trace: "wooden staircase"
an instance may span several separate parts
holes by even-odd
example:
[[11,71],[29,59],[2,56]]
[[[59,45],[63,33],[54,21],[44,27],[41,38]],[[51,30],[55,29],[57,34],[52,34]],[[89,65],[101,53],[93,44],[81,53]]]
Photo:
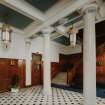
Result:
[[[97,52],[96,61],[96,72],[97,84],[100,84],[105,86],[105,41],[104,43],[100,45],[97,47],[97,51],[95,52]],[[82,61],[83,57],[81,53],[81,59],[78,60],[78,57],[76,61],[77,63],[74,62],[74,65],[72,69],[68,71],[67,80],[68,78],[67,82],[69,85],[76,84],[83,84],[83,59]]]

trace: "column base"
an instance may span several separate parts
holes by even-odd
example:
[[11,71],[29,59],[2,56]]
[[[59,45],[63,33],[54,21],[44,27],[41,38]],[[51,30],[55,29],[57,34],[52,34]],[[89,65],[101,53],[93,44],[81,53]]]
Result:
[[85,103],[81,105],[97,105],[97,104],[93,102],[94,103],[87,103],[83,102]]
[[43,91],[42,91],[44,96],[52,96],[52,89],[51,88],[49,89],[43,89]]
[[[86,100],[84,100],[84,105],[96,105],[97,104],[95,99],[92,100],[88,99]],[[84,97],[84,99],[85,99],[85,98]]]

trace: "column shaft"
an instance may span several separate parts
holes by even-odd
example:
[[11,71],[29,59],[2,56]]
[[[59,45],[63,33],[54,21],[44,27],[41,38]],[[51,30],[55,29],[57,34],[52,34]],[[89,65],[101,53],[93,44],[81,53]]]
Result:
[[96,42],[95,37],[95,12],[91,11],[92,12],[87,11],[84,16],[84,34],[83,38],[84,36],[83,41],[83,71],[84,79],[83,77],[84,81],[84,105],[96,105],[96,44],[95,40]]
[[44,56],[43,54],[44,60],[44,73],[43,71],[44,75],[43,78],[44,76],[43,81],[43,83],[44,87],[43,85],[44,90],[44,94],[47,95],[51,95],[51,68],[50,55],[50,34],[46,34],[48,33],[44,34]]
[[26,86],[30,86],[31,84],[31,58],[30,47],[31,43],[30,42],[26,42],[25,48],[25,52],[26,66]]

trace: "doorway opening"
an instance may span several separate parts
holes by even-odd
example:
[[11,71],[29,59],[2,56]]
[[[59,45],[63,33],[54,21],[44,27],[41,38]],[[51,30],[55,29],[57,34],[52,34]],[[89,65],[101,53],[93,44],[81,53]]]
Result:
[[42,71],[42,55],[38,53],[32,53],[32,57],[31,68],[32,66],[31,71],[31,80],[32,84],[31,82],[32,86],[41,85],[42,83],[42,74],[43,76]]

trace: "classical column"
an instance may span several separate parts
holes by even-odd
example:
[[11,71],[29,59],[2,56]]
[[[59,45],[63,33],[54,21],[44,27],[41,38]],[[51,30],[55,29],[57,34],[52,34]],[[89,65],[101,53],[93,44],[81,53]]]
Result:
[[28,40],[25,40],[25,52],[26,66],[26,86],[30,86],[31,84],[31,53],[30,48],[31,50],[30,46],[31,48],[31,44],[30,40],[26,39]]
[[44,61],[43,66],[44,67],[43,74],[43,91],[44,95],[51,95],[52,94],[51,85],[51,67],[50,54],[50,38],[51,34],[50,36],[51,30],[50,28],[47,28],[42,31],[44,39],[44,47],[43,60]]
[[84,16],[84,28],[83,43],[83,80],[84,82],[83,81],[84,101],[84,105],[96,105],[96,41],[95,36],[96,38],[95,29],[95,20],[97,5],[95,4],[90,4],[84,7],[86,8],[83,8]]

